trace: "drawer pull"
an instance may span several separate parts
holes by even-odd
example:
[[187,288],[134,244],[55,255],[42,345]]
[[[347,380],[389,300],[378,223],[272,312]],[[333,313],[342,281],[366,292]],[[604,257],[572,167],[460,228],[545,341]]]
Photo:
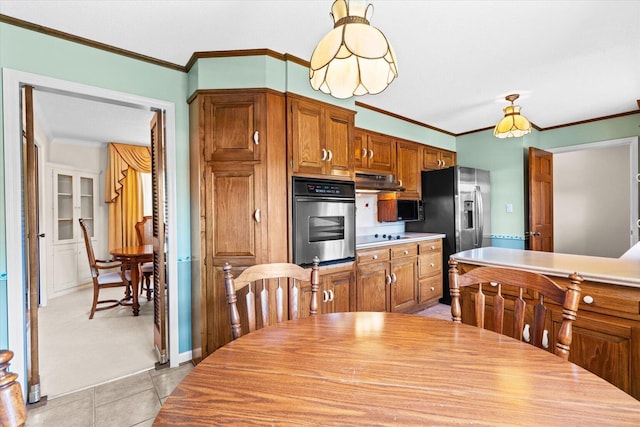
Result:
[[409,251],[408,250],[404,250],[403,253],[404,255],[408,255]]
[[434,268],[433,267],[436,265],[434,263],[430,263],[430,267]]
[[373,260],[377,260],[378,259],[378,255],[373,255],[372,258]]
[[585,295],[583,298],[583,302],[587,304],[592,304],[594,302],[594,298],[593,297],[589,295]]
[[433,245],[429,248],[432,250],[435,250],[435,245]]
[[430,291],[434,292],[435,291],[435,287],[430,287]]

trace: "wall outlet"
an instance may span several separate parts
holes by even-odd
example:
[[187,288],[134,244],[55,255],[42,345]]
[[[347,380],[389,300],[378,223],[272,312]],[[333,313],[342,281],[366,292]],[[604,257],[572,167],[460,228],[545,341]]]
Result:
[[507,203],[505,207],[506,207],[506,213],[513,213],[513,207],[512,203]]

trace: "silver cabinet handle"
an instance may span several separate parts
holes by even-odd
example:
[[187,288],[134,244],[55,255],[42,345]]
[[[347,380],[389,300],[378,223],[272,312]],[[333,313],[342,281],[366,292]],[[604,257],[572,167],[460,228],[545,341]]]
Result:
[[323,290],[323,303],[326,303],[328,300],[328,295],[326,290]]
[[259,132],[257,131],[255,131],[253,136],[253,140],[255,145],[259,145]]
[[433,263],[434,262],[430,263],[430,267],[432,267],[432,268],[436,265]]
[[395,273],[391,273],[391,278],[393,283],[396,283],[397,281],[397,275],[396,277]]
[[328,290],[329,295],[329,299],[328,301],[330,302],[334,300],[334,294],[333,290]]
[[331,161],[332,159],[332,150],[327,150],[328,152],[328,160],[326,161]]
[[433,291],[431,292],[435,291],[435,287],[430,287],[430,291]]
[[373,150],[369,150],[369,159],[372,159],[373,158],[373,154],[374,154]]
[[261,213],[259,208],[255,210],[254,214],[254,218],[257,223],[260,223],[261,221]]
[[327,157],[327,150],[323,148],[322,149],[322,156],[321,161],[325,161]]
[[363,148],[362,151],[363,153],[362,158],[364,159],[368,158],[367,157],[368,150],[365,148]]
[[583,302],[587,304],[592,304],[594,302],[594,298],[593,297],[589,295],[585,295],[583,298]]
[[370,258],[372,259],[378,259],[378,255],[375,255]]
[[431,250],[435,250],[435,246],[433,244],[430,248]]
[[392,280],[390,275],[386,275],[385,278],[386,276],[386,284],[389,285],[392,283]]
[[403,184],[402,185],[402,180],[400,179],[398,183],[398,184],[401,188]]
[[409,251],[408,250],[404,250],[403,253],[404,255],[408,255]]

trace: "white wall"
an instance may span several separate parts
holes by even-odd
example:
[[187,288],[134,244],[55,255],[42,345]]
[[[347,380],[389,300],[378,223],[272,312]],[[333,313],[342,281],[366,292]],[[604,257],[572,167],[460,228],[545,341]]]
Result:
[[630,236],[630,219],[631,204],[629,196],[631,190],[629,148],[628,144],[609,147],[554,154],[554,252],[617,258],[629,248]]

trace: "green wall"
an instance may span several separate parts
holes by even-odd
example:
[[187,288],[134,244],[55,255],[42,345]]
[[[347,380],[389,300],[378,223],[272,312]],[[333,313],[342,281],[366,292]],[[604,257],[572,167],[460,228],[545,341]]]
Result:
[[[188,148],[188,111],[186,102],[187,78],[185,73],[42,34],[0,22],[0,67],[6,68],[156,99],[174,103],[176,115],[177,189],[177,228],[186,232],[176,233],[179,263],[190,262],[189,220],[189,171]],[[190,311],[190,268],[178,267],[178,302],[180,315],[179,352],[191,350]],[[6,220],[2,208],[0,214],[0,279],[0,285],[6,289],[0,289],[0,347],[6,347],[8,339],[7,316],[6,281],[2,275],[6,272],[6,257],[7,245],[5,233]],[[0,201],[5,206],[4,157],[0,162]],[[0,153],[4,156],[3,130],[0,134]],[[3,112],[0,104],[0,121]]]
[[[521,138],[498,139],[494,137],[491,130],[466,135],[456,138],[457,160],[460,165],[485,169],[491,171],[492,233],[494,246],[524,247],[525,211],[525,201],[524,186],[526,174],[525,156],[529,146],[546,149],[610,140],[640,135],[640,114],[626,116],[539,132],[535,130]],[[513,213],[506,213],[506,203],[512,203]]]

